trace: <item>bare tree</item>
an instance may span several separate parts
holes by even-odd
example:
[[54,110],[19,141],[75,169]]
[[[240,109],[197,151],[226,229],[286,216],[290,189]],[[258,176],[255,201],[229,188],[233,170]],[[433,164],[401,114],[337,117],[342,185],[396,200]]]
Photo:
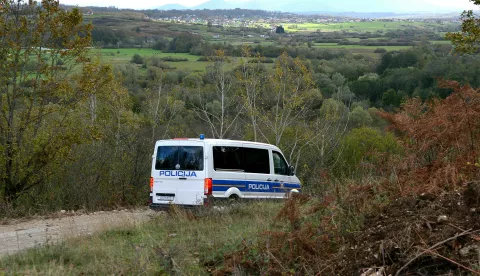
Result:
[[225,138],[234,134],[237,121],[244,110],[243,106],[239,106],[239,101],[232,88],[232,86],[234,79],[231,73],[227,71],[226,65],[230,60],[224,56],[224,52],[219,50],[212,65],[207,70],[207,75],[213,85],[214,91],[214,98],[210,101],[204,96],[200,96],[199,101],[194,108],[194,111],[198,117],[209,125],[213,138]]
[[145,113],[151,126],[151,140],[154,142],[157,136],[157,130],[159,127],[163,127],[163,134],[159,135],[163,138],[166,138],[168,132],[172,121],[170,118],[175,116],[181,109],[181,105],[178,104],[174,89],[166,84],[163,73],[162,72],[154,79],[147,98],[145,106]]
[[[242,57],[240,69],[236,71],[236,77],[240,87],[241,95],[247,116],[248,116],[253,132],[253,137],[254,141],[258,141],[258,123],[260,112],[259,101],[260,94],[265,84],[266,77],[263,66],[257,63],[249,64],[248,61],[252,57],[248,44],[242,48]],[[264,58],[258,55],[254,58],[258,63]]]

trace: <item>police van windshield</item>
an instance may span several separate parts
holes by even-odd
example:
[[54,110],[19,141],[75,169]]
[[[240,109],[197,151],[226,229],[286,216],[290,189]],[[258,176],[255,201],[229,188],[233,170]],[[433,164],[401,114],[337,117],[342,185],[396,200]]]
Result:
[[199,146],[161,146],[157,148],[157,153],[155,167],[156,170],[178,170],[199,171],[203,171],[203,147]]

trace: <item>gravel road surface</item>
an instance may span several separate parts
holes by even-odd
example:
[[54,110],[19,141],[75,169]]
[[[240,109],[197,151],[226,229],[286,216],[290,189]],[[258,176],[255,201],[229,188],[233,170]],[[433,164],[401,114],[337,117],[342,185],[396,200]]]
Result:
[[6,255],[13,254],[19,251],[44,244],[51,244],[68,238],[89,235],[106,230],[124,226],[131,226],[148,221],[159,213],[146,209],[138,209],[136,210],[129,210],[96,212],[91,214],[83,214],[59,213],[59,218],[40,219],[36,219],[20,222],[15,222],[5,225],[0,225],[0,257]]

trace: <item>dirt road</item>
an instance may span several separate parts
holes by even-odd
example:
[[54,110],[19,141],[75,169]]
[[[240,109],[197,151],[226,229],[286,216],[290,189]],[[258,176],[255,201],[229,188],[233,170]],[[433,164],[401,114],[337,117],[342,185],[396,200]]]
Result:
[[43,219],[37,219],[5,225],[0,225],[0,257],[6,255],[15,253],[21,250],[48,243],[49,244],[61,241],[67,238],[89,235],[95,233],[122,226],[132,226],[149,220],[153,217],[159,214],[159,213],[146,209],[138,209],[136,210],[130,210],[98,212],[90,214],[75,215],[64,213],[59,215],[59,218]]

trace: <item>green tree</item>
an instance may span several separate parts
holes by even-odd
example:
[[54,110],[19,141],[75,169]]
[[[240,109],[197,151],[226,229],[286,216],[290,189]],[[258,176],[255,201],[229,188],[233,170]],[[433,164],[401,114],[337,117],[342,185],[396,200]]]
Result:
[[131,60],[131,63],[139,64],[143,64],[144,60],[142,56],[138,54],[134,54],[134,55]]
[[389,89],[384,93],[382,97],[382,101],[384,106],[393,106],[398,107],[400,104],[401,99],[399,97],[394,89]]
[[[283,135],[287,129],[306,117],[312,102],[311,92],[313,92],[314,85],[312,73],[300,58],[291,59],[285,51],[276,61],[274,73],[270,77],[267,89],[271,92],[263,97],[263,105],[266,111],[260,116],[260,120],[264,127],[263,137],[268,141],[277,145],[281,145]],[[268,137],[273,137],[272,142]]]
[[356,106],[350,113],[350,124],[354,127],[358,128],[359,127],[363,127],[370,126],[373,122],[373,120],[371,116],[368,111],[359,106]]
[[169,39],[163,38],[159,38],[155,43],[152,48],[156,50],[161,50],[163,51],[167,46],[169,41],[167,40]]
[[203,84],[203,80],[201,76],[197,73],[190,73],[182,79],[182,83],[186,86],[192,88],[198,88],[202,86]]
[[[67,155],[72,144],[77,143],[81,137],[77,135],[75,126],[70,116],[78,103],[88,100],[92,92],[84,89],[86,82],[95,83],[97,78],[89,79],[79,78],[78,82],[72,82],[66,78],[74,66],[81,66],[86,60],[87,49],[91,44],[90,30],[92,25],[83,25],[81,12],[77,9],[67,11],[61,8],[57,0],[45,0],[40,3],[9,0],[0,0],[0,83],[0,186],[3,191],[3,197],[6,202],[14,203],[19,196],[36,186],[43,184],[51,173],[52,166],[63,156]],[[24,70],[31,60],[36,61],[36,67],[31,71]],[[57,65],[60,58],[64,65]],[[83,75],[89,75],[86,70]]]
[[[480,49],[480,18],[471,10],[462,12],[461,18],[462,22],[461,31],[456,33],[449,33],[445,36],[455,45],[455,51],[462,53],[474,53]],[[469,0],[476,5],[480,5],[480,0]]]
[[326,99],[323,103],[320,109],[320,117],[327,121],[334,123],[347,118],[348,113],[348,109],[343,102],[332,98],[328,99]]

